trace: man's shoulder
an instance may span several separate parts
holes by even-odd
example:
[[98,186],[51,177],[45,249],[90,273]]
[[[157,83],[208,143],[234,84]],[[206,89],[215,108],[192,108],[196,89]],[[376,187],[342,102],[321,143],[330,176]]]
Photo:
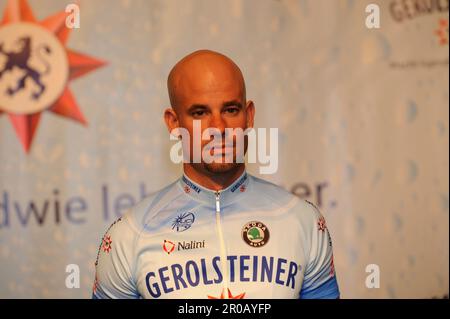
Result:
[[298,202],[299,198],[284,188],[276,184],[264,179],[251,175],[252,183],[251,195],[256,199],[255,204],[258,204],[262,206],[276,206],[280,207],[288,205],[293,205]]
[[129,220],[130,224],[138,231],[141,232],[149,223],[154,218],[169,205],[173,205],[178,198],[183,195],[178,186],[177,187],[178,179],[168,185],[149,194],[143,199],[124,214],[123,217]]
[[263,206],[269,206],[274,205],[287,211],[293,211],[300,216],[307,217],[311,219],[316,219],[320,214],[319,209],[312,203],[295,195],[284,188],[264,179],[251,175],[253,182],[253,196],[258,199],[258,203]]

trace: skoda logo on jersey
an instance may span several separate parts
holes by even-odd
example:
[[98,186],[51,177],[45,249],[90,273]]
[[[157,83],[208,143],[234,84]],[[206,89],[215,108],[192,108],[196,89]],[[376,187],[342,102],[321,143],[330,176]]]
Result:
[[174,221],[172,225],[172,229],[176,229],[177,232],[181,232],[186,230],[190,228],[194,222],[195,218],[194,214],[190,212],[186,212],[179,215]]
[[245,224],[242,230],[242,237],[245,242],[249,245],[253,247],[261,247],[267,244],[270,237],[269,231],[266,225],[261,222],[257,221],[252,221],[246,224]]

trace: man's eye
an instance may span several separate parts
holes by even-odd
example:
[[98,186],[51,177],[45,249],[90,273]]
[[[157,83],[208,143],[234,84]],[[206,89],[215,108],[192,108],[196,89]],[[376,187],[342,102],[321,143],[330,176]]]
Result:
[[192,116],[196,117],[203,116],[205,113],[205,111],[201,110],[197,111],[192,112]]
[[238,108],[229,108],[224,111],[227,113],[232,114],[236,114],[239,110]]

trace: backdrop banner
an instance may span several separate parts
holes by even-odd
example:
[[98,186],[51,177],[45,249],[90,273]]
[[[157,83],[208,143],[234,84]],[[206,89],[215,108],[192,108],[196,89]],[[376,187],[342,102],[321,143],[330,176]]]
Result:
[[[248,172],[282,186],[293,193],[316,204],[324,215],[333,240],[335,268],[342,298],[429,298],[449,293],[449,91],[448,0],[377,0],[378,9],[367,0],[199,0],[193,1],[159,0],[57,0],[0,1],[0,298],[90,298],[94,279],[94,263],[103,235],[110,224],[140,200],[178,178],[182,173],[182,165],[171,162],[170,151],[173,144],[163,121],[163,111],[169,104],[166,82],[169,71],[180,58],[197,49],[210,49],[227,55],[239,65],[246,79],[247,98],[254,101],[256,109],[255,124],[257,128],[279,128],[278,169],[274,174],[262,175],[258,163],[248,165]],[[380,27],[372,27],[378,12]]]

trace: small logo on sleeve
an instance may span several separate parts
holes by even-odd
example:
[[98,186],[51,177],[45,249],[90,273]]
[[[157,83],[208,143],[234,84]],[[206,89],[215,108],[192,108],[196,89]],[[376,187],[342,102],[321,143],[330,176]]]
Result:
[[269,240],[270,236],[269,230],[266,225],[261,222],[257,221],[252,221],[246,224],[245,224],[242,230],[242,237],[245,242],[249,245],[253,247],[261,247],[267,244],[268,240]]
[[112,240],[110,235],[105,235],[103,239],[102,248],[104,252],[109,253],[111,251],[112,247]]
[[318,230],[321,231],[325,231],[325,229],[327,229],[325,218],[322,216],[320,216],[320,217],[317,224],[318,226]]

